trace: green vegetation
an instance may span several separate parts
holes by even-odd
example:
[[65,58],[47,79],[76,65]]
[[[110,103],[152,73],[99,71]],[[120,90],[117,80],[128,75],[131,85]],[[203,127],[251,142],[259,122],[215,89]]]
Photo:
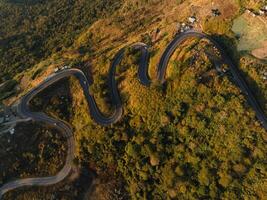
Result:
[[[89,116],[87,105],[82,95],[82,91],[76,80],[70,79],[67,84],[62,82],[48,92],[55,94],[62,85],[69,85],[72,107],[72,114],[68,121],[75,127],[76,140],[79,151],[76,156],[77,160],[81,163],[89,162],[92,169],[101,175],[110,167],[115,169],[112,173],[123,177],[127,184],[125,188],[129,193],[132,199],[236,199],[242,196],[249,199],[264,199],[267,192],[265,185],[267,172],[265,167],[266,141],[266,133],[255,118],[255,114],[247,104],[245,99],[233,82],[231,76],[218,76],[212,72],[213,66],[204,52],[205,49],[211,51],[212,47],[207,41],[194,41],[185,42],[186,49],[178,49],[174,55],[168,70],[167,84],[163,87],[154,82],[150,88],[142,87],[136,77],[139,53],[130,49],[125,52],[125,57],[118,69],[118,79],[124,107],[124,117],[119,123],[111,127],[102,127],[95,124]],[[94,84],[99,86],[93,90],[99,99],[107,97],[104,84]],[[111,110],[105,105],[105,100],[97,101],[106,111]],[[199,81],[200,76],[210,77]],[[57,105],[57,100],[49,103]],[[50,109],[46,108],[47,114]],[[178,74],[176,69],[180,69]]]
[[3,76],[7,74],[12,75],[22,72],[38,62],[54,53],[67,48],[71,46],[78,34],[90,25],[96,20],[101,17],[105,17],[108,13],[113,12],[120,6],[120,1],[113,1],[113,2],[105,0],[89,1],[84,0],[80,1],[71,1],[65,0],[58,3],[58,0],[44,1],[16,1],[10,0],[0,2],[0,16],[2,20],[0,22],[0,28],[1,32],[0,37],[0,76]]
[[[70,117],[71,117],[72,111],[70,107],[69,108],[69,104],[71,104],[72,99],[68,96],[69,86],[68,84],[61,84],[67,82],[63,80],[64,81],[61,81],[57,84],[51,86],[34,98],[31,103],[31,108],[33,112],[40,112],[42,111],[49,115],[62,120],[69,121]],[[52,91],[48,93],[47,91]]]
[[[199,83],[198,78],[206,71],[210,71],[212,66],[204,55],[189,66],[186,55],[177,55],[177,58],[185,57],[179,68],[185,69],[182,73],[173,75],[172,64],[170,69],[168,81],[165,88],[159,88],[156,84],[149,89],[141,86],[136,78],[136,70],[133,65],[125,72],[119,75],[126,78],[119,84],[124,102],[124,118],[118,125],[107,128],[97,126],[89,120],[84,122],[85,126],[77,132],[77,138],[80,143],[80,160],[92,159],[100,169],[105,170],[107,166],[116,166],[117,174],[122,174],[128,185],[128,190],[133,199],[166,199],[170,198],[189,199],[235,199],[241,197],[252,199],[263,199],[266,194],[265,180],[266,172],[264,155],[267,150],[265,146],[266,138],[266,132],[255,119],[255,115],[244,99],[239,90],[227,76],[219,77],[215,76],[207,82]],[[74,109],[74,127],[79,119],[88,119],[86,112],[80,105],[78,110]],[[203,46],[196,47],[196,52],[203,50]],[[193,56],[189,53],[188,58]],[[128,59],[122,63],[130,61]]]
[[267,63],[265,62],[259,61],[259,60],[247,55],[243,55],[240,59],[240,66],[244,73],[247,78],[247,81],[252,88],[254,92],[261,104],[261,105],[267,115],[267,95],[266,84],[266,80],[263,79],[263,74],[266,73],[266,67]]
[[11,96],[12,95],[16,92],[16,90],[15,86],[17,85],[17,81],[13,80],[9,80],[5,82],[0,85],[0,101]]
[[[38,112],[42,111],[53,117],[64,120],[73,126],[76,144],[75,166],[85,169],[75,181],[70,178],[54,186],[12,191],[5,199],[82,199],[84,194],[93,198],[114,199],[263,199],[267,196],[266,132],[257,121],[254,113],[229,73],[220,77],[205,52],[221,57],[206,40],[188,40],[174,54],[167,70],[167,81],[163,86],[154,81],[149,88],[142,86],[136,77],[140,52],[128,48],[120,65],[117,70],[118,87],[123,101],[124,113],[122,120],[115,125],[104,127],[97,125],[90,117],[87,104],[77,80],[73,78],[63,80],[48,88],[32,101],[31,110]],[[232,31],[232,23],[247,8],[259,9],[263,1],[248,0],[244,1],[214,1],[223,15],[216,17],[211,16],[210,0],[196,0],[191,3],[187,0],[163,1],[158,0],[139,1],[135,0],[117,1],[60,1],[27,1],[27,5],[20,0],[0,2],[0,15],[6,18],[0,21],[0,71],[1,82],[8,80],[9,87],[0,87],[0,98],[14,87],[15,83],[11,77],[18,82],[24,79],[30,83],[22,89],[23,92],[39,83],[57,66],[68,64],[74,67],[81,67],[93,80],[93,84],[90,88],[101,110],[107,115],[112,112],[107,85],[107,74],[109,65],[115,53],[122,47],[137,41],[143,41],[150,45],[151,56],[149,72],[151,78],[155,77],[156,65],[162,52],[175,33],[175,28],[178,22],[185,22],[192,13],[197,17],[196,27],[208,33],[226,47],[227,51],[241,70],[267,113],[266,101],[267,97],[266,82],[262,77],[267,64],[247,55],[248,52],[238,52],[236,46],[238,42],[236,35]],[[49,166],[40,166],[37,171],[29,169],[27,176],[45,172],[55,173],[59,166],[50,171]],[[57,135],[53,133],[57,147],[61,147]],[[58,154],[53,154],[57,163],[61,153],[60,149]],[[17,170],[18,177],[24,169],[20,166]],[[7,179],[14,177],[9,173],[5,172]],[[48,138],[43,139],[50,144],[55,144]],[[91,180],[102,179],[92,185]],[[31,147],[37,156],[39,151]]]
[[35,123],[23,123],[16,126],[14,135],[7,133],[0,136],[1,143],[0,144],[0,157],[1,161],[0,166],[0,186],[12,180],[20,178],[24,178],[40,176],[48,176],[56,174],[63,166],[65,161],[64,159],[66,156],[66,146],[65,139],[54,129],[48,129],[43,125]]

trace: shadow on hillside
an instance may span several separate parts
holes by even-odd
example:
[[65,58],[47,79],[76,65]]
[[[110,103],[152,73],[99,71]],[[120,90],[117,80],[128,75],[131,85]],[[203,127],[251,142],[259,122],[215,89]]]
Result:
[[235,39],[224,35],[212,35],[212,39],[213,37],[225,50],[227,55],[231,60],[234,65],[238,67],[237,68],[244,78],[245,80],[252,92],[255,96],[263,110],[266,114],[265,106],[263,106],[267,103],[267,99],[264,98],[264,94],[262,90],[259,87],[257,83],[249,74],[245,72],[240,69],[240,60],[242,56],[243,55],[239,52],[238,52],[236,43]]

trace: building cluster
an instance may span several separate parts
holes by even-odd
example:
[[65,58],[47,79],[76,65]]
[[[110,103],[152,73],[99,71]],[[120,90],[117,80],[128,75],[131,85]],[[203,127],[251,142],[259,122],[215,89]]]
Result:
[[178,25],[179,26],[178,31],[179,32],[181,32],[182,33],[192,29],[193,27],[193,26],[187,23],[184,22]]
[[[186,22],[178,23],[177,26],[177,31],[178,33],[182,33],[190,30],[193,29],[194,24],[198,21],[196,17],[197,16],[192,15],[194,16],[190,16]],[[213,17],[216,17],[221,15],[221,11],[220,13],[219,9],[212,9],[211,12]]]
[[198,19],[194,16],[191,16],[189,17],[187,22],[178,23],[177,26],[177,31],[178,33],[182,33],[188,31],[192,29],[194,24],[197,20]]
[[267,16],[267,5],[264,6],[260,9],[257,11],[251,9],[247,9],[246,12],[252,16],[254,17],[259,16]]
[[11,113],[9,112],[7,111],[9,111],[5,106],[1,104],[0,107],[0,133],[1,135],[1,132],[9,132],[12,136],[15,132],[15,131],[14,127],[9,126],[5,126],[7,125],[5,124],[9,122],[12,121],[12,117],[13,117]]
[[55,73],[62,70],[66,69],[70,69],[71,67],[67,65],[64,66],[55,68],[54,71]]

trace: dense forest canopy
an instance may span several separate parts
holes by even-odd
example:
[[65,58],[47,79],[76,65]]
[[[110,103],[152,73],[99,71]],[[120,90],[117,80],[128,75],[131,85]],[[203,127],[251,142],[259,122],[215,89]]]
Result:
[[71,0],[62,0],[59,4],[57,0],[40,1],[7,0],[0,3],[0,71],[0,76],[8,75],[11,76],[28,68],[42,59],[50,55],[54,52],[60,51],[63,48],[67,48],[72,44],[75,37],[84,29],[90,25],[98,18],[103,17],[117,9],[120,5],[120,1],[99,0],[93,1],[81,0],[77,1]]
[[[63,181],[49,187],[31,187],[14,190],[5,195],[4,199],[84,199],[85,193],[92,199],[234,199],[267,199],[267,165],[266,161],[267,149],[267,138],[266,131],[257,119],[254,111],[239,88],[226,63],[222,62],[221,53],[207,40],[191,38],[183,42],[171,57],[166,74],[166,82],[162,85],[156,81],[157,65],[166,47],[183,28],[189,27],[206,33],[222,45],[252,89],[264,110],[267,114],[267,69],[266,61],[254,57],[247,51],[239,51],[237,45],[241,42],[250,43],[231,30],[235,20],[242,15],[240,26],[251,19],[261,21],[267,16],[251,16],[265,5],[265,0],[212,0],[94,0],[0,0],[0,102],[16,102],[20,97],[55,73],[64,66],[81,69],[90,79],[90,91],[101,111],[107,116],[113,112],[109,95],[108,71],[115,54],[125,46],[124,56],[116,71],[116,79],[123,106],[123,116],[118,123],[103,127],[97,124],[90,115],[88,105],[79,82],[74,78],[64,79],[48,87],[32,100],[30,108],[33,112],[43,112],[50,116],[64,121],[72,127],[75,138],[75,158],[72,165],[80,174],[72,173]],[[18,126],[16,130],[33,131],[19,134],[0,136],[3,158],[0,165],[4,166],[2,175],[4,184],[14,177],[31,177],[44,172],[56,173],[64,161],[65,148],[62,140],[51,130],[43,131],[34,124],[27,124],[27,129],[23,126]],[[152,80],[151,86],[146,87],[140,83],[137,77],[137,70],[141,57],[140,51],[126,47],[137,42],[147,43],[150,56],[148,73]],[[42,161],[43,157],[38,153],[43,147],[41,138],[49,145],[46,161],[51,160],[50,164]],[[13,165],[13,156],[17,151],[8,152],[5,148],[14,147],[22,142],[35,145],[20,145],[16,159],[17,165]],[[91,180],[87,174],[92,174],[94,182],[101,186],[91,187]],[[254,25],[248,32],[248,36],[257,32]],[[32,160],[31,169],[23,164]],[[190,17],[196,17],[195,23],[188,22]],[[217,14],[211,13],[214,7],[218,8]],[[223,70],[219,71],[216,62]],[[107,198],[97,198],[102,195]]]
[[[111,167],[115,169],[114,173],[127,183],[126,187],[131,199],[236,199],[240,196],[251,199],[262,199],[266,193],[266,188],[264,188],[266,173],[266,162],[263,155],[266,150],[266,132],[257,121],[254,114],[230,74],[224,76],[216,74],[213,63],[204,52],[209,52],[220,57],[220,55],[208,41],[191,40],[184,43],[175,53],[172,58],[167,71],[167,80],[164,86],[159,85],[155,82],[149,87],[142,86],[137,78],[137,64],[140,58],[140,54],[132,49],[128,49],[117,71],[117,78],[123,103],[124,114],[120,122],[112,126],[104,127],[97,125],[88,114],[88,107],[77,80],[73,79],[49,88],[33,100],[32,104],[36,111],[43,111],[48,114],[62,119],[60,108],[63,104],[60,95],[56,95],[58,88],[69,85],[71,97],[65,110],[69,111],[70,118],[65,119],[75,127],[75,135],[79,153],[77,153],[76,159],[81,163],[91,163],[100,174],[106,171]],[[106,77],[100,76],[95,79],[96,83],[92,89],[93,93],[103,99],[107,96],[105,83]],[[98,101],[101,107],[105,108],[106,103]],[[229,66],[223,66],[227,70]]]

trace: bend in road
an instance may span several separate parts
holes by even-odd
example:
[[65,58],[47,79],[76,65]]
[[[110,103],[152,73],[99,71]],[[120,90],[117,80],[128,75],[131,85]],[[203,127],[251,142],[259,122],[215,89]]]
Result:
[[[35,178],[29,178],[12,181],[4,185],[0,189],[0,198],[9,191],[25,186],[45,186],[55,184],[61,181],[70,173],[75,150],[75,144],[72,129],[69,125],[59,120],[51,118],[44,114],[31,112],[29,108],[30,101],[38,94],[45,89],[56,82],[64,78],[72,76],[76,77],[79,81],[88,104],[90,116],[100,125],[105,126],[115,123],[121,119],[123,112],[122,104],[117,86],[116,79],[115,80],[116,69],[123,57],[125,51],[125,47],[116,54],[110,67],[108,78],[108,83],[111,93],[111,98],[114,109],[113,115],[107,116],[102,114],[96,103],[95,99],[90,93],[90,83],[84,73],[80,70],[76,69],[72,69],[61,71],[46,80],[26,94],[21,100],[18,109],[19,114],[24,118],[30,118],[34,121],[39,122],[43,122],[54,127],[63,134],[67,139],[68,152],[64,167],[55,176]],[[267,122],[266,117],[258,102],[236,66],[232,62],[230,58],[226,54],[221,46],[216,41],[206,34],[194,31],[189,31],[179,35],[174,38],[163,53],[157,68],[157,78],[161,83],[165,83],[165,75],[168,64],[171,57],[179,45],[188,38],[205,38],[212,42],[215,47],[220,51],[223,61],[229,65],[232,74],[236,82],[242,91],[246,96],[250,104],[254,110],[258,119],[267,131]],[[141,57],[138,70],[138,77],[141,83],[146,86],[149,86],[151,81],[148,75],[148,71],[149,53],[146,44],[141,43],[137,43],[131,46],[141,51]]]

